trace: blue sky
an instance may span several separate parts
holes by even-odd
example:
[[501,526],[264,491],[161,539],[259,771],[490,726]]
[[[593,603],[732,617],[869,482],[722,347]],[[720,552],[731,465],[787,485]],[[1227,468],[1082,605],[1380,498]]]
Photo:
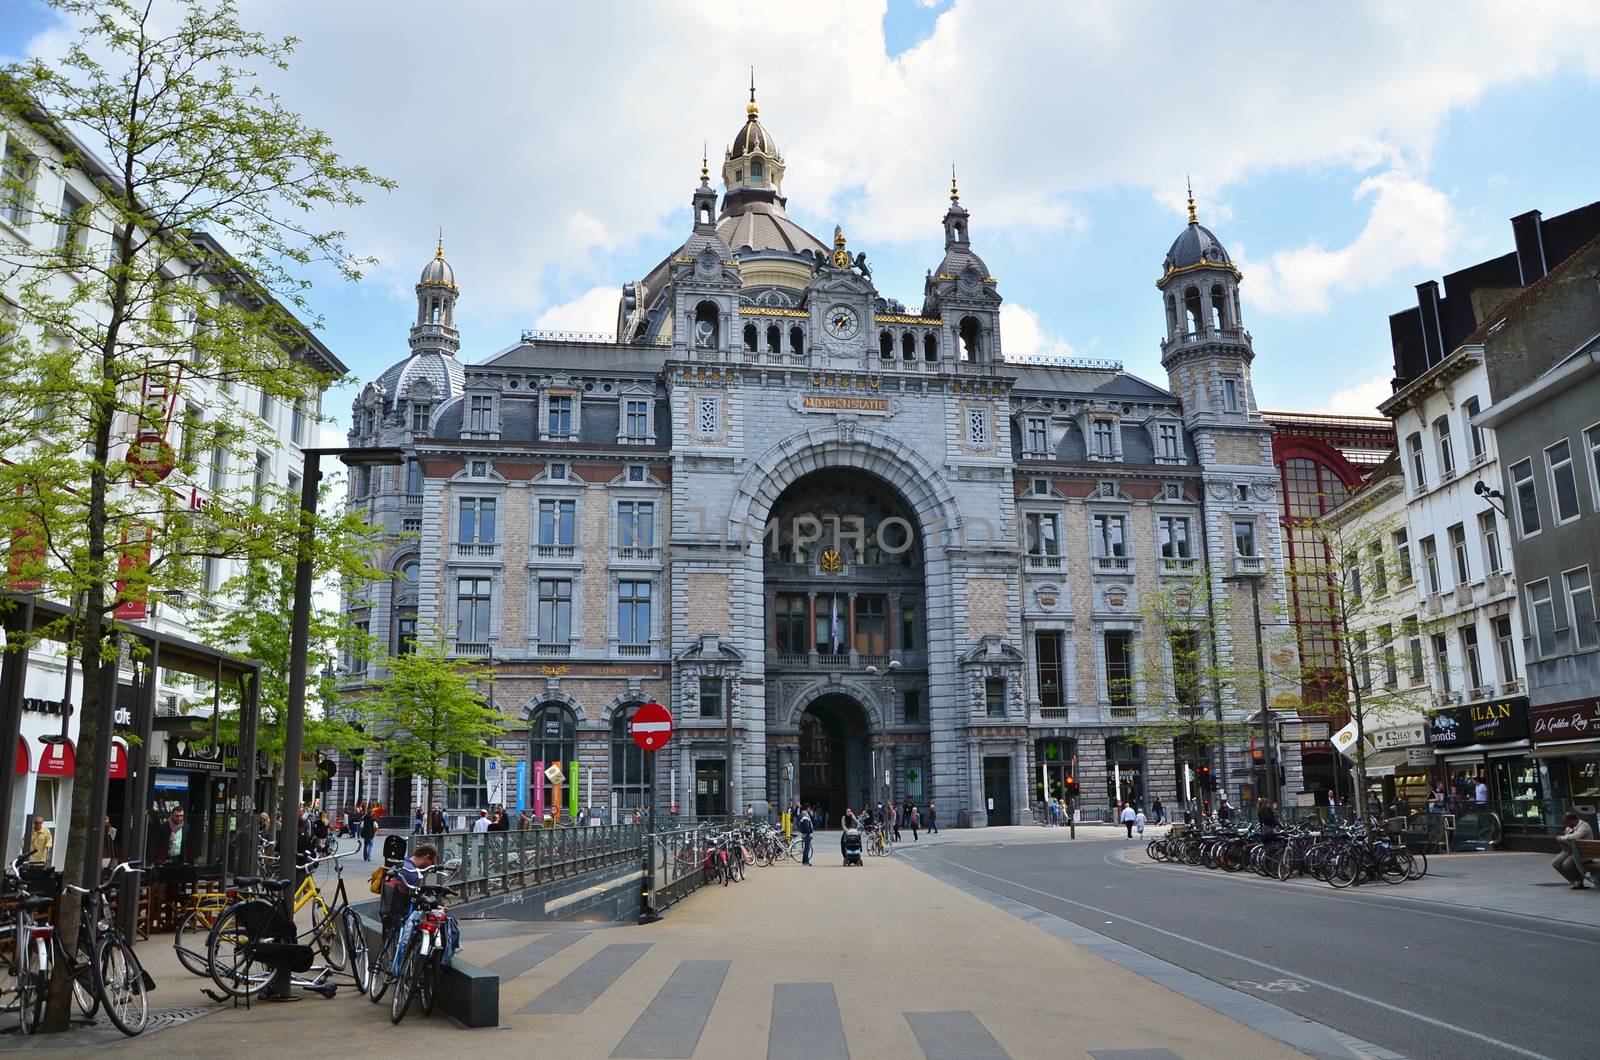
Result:
[[[740,23],[721,2],[551,4],[480,0],[439,23],[436,4],[355,0],[330,6],[242,0],[243,18],[264,30],[303,38],[292,74],[272,86],[352,157],[399,181],[399,190],[333,220],[380,263],[359,286],[321,278],[313,296],[329,345],[365,380],[405,354],[414,282],[440,225],[463,295],[458,311],[466,360],[494,355],[527,327],[610,328],[621,283],[638,278],[683,240],[703,140],[715,155],[742,124],[747,67],[755,65],[762,119],[787,155],[789,213],[823,237],[838,223],[869,257],[881,292],[917,304],[925,270],[938,262],[949,165],[956,161],[975,245],[1001,283],[1006,351],[1119,359],[1138,375],[1163,383],[1157,347],[1163,321],[1154,285],[1165,250],[1183,225],[1183,180],[1192,174],[1201,217],[1242,265],[1245,324],[1255,335],[1257,397],[1265,408],[1372,412],[1391,372],[1386,315],[1414,303],[1414,284],[1511,248],[1509,217],[1535,207],[1552,216],[1599,198],[1600,4],[1468,3],[1437,5],[1353,4],[1330,10],[1213,4],[1200,34],[1168,5],[900,0],[770,3]],[[0,0],[0,55],[53,54],[65,39],[52,13],[34,0]],[[342,419],[351,390],[328,403]]]

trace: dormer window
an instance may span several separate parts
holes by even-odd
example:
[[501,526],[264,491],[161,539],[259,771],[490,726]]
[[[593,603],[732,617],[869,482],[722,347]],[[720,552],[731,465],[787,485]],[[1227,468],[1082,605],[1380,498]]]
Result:
[[1030,417],[1025,420],[1025,451],[1031,455],[1043,455],[1048,453],[1048,439],[1047,420],[1042,417]]
[[489,395],[474,395],[469,398],[467,425],[467,430],[476,433],[487,433],[493,431],[493,398]]
[[1114,454],[1113,440],[1115,423],[1110,419],[1098,418],[1093,421],[1092,430],[1093,451],[1095,455],[1105,458],[1111,458]]

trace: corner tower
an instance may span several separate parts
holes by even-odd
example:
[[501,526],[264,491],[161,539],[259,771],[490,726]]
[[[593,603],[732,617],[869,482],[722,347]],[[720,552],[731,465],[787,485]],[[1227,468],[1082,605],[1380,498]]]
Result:
[[961,204],[953,166],[949,203],[944,219],[945,253],[936,272],[929,274],[925,282],[924,317],[941,317],[944,336],[942,347],[953,352],[951,359],[958,363],[992,365],[1003,360],[1000,341],[999,312],[1001,301],[996,280],[971,245],[968,211]]
[[415,288],[418,303],[416,320],[411,329],[410,344],[413,354],[431,350],[453,357],[459,352],[460,338],[453,321],[453,309],[459,294],[452,267],[444,258],[441,231],[434,258],[427,263]]

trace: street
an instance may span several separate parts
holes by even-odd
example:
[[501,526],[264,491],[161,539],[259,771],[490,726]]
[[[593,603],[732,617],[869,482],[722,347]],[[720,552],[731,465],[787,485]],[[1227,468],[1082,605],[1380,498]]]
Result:
[[[915,851],[908,860],[942,878],[1012,899],[1351,1035],[1409,1057],[1594,1057],[1600,1050],[1600,1031],[1581,1029],[1594,1009],[1600,928],[1417,899],[1441,881],[1340,892],[1314,882],[1282,884],[1245,873],[1233,875],[1151,862],[1140,845],[1119,839],[981,844]],[[1534,887],[1594,915],[1600,895],[1570,892],[1549,872],[1546,883]],[[1465,855],[1432,862],[1443,880],[1492,867]]]

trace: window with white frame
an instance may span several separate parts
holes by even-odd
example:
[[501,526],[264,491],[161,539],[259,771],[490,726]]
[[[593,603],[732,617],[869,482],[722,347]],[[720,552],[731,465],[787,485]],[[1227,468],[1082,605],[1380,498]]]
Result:
[[966,423],[967,441],[970,447],[987,447],[989,443],[989,413],[987,409],[982,407],[968,407],[966,414]]
[[572,599],[572,582],[568,579],[539,579],[538,584],[538,639],[541,645],[556,645],[569,644],[571,637]]
[[1104,558],[1121,558],[1127,556],[1126,527],[1126,516],[1119,514],[1096,513],[1091,516],[1091,544],[1094,556]]
[[427,403],[414,402],[411,407],[411,430],[413,434],[424,434],[430,429],[431,417],[431,405]]
[[1369,546],[1369,555],[1373,573],[1372,582],[1372,587],[1374,594],[1379,595],[1387,594],[1388,588],[1387,563],[1381,542],[1372,542]]
[[1513,630],[1510,617],[1506,615],[1494,617],[1493,622],[1500,671],[1503,683],[1509,683],[1517,679],[1517,671]]
[[1157,519],[1158,540],[1161,558],[1169,560],[1187,560],[1193,558],[1189,517],[1161,515]]
[[1379,640],[1383,646],[1383,659],[1385,675],[1385,686],[1392,688],[1398,684],[1398,669],[1397,656],[1393,639],[1393,631],[1390,625],[1385,624],[1378,627],[1377,634]]
[[1397,576],[1402,586],[1411,584],[1414,578],[1407,530],[1397,530],[1392,534],[1397,564]]
[[1410,457],[1412,476],[1412,486],[1414,491],[1421,491],[1427,488],[1427,477],[1423,443],[1420,433],[1413,433],[1407,437],[1408,450]]
[[1060,551],[1058,517],[1051,513],[1028,512],[1025,517],[1028,555],[1038,557],[1059,557]]
[[1407,643],[1410,666],[1410,678],[1413,683],[1418,683],[1424,680],[1425,675],[1423,647],[1419,621],[1416,617],[1408,617],[1402,620],[1402,634]]
[[575,542],[575,523],[576,501],[571,499],[545,499],[538,501],[538,544],[545,546],[572,546]]
[[1572,462],[1569,441],[1564,439],[1545,449],[1549,478],[1553,514],[1557,525],[1579,518],[1580,513],[1576,475]]
[[351,641],[352,647],[348,654],[349,672],[353,675],[365,674],[368,669],[368,663],[370,632],[370,620],[363,619],[352,622],[353,631]]
[[1360,632],[1354,634],[1354,646],[1357,657],[1358,679],[1358,687],[1363,691],[1370,691],[1372,686],[1370,659],[1368,652],[1368,638],[1366,633]]
[[625,440],[634,441],[646,441],[650,435],[650,413],[649,402],[644,399],[628,399],[623,402],[623,432]]
[[490,634],[491,579],[487,575],[457,578],[457,593],[456,638],[458,642],[487,644]]
[[618,600],[617,621],[619,642],[624,645],[649,645],[651,637],[652,582],[645,580],[625,580],[618,583]]
[[0,164],[0,218],[13,225],[20,225],[25,219],[25,208],[34,167],[34,160],[23,148],[14,135],[7,138],[3,160]]
[[1128,630],[1105,630],[1102,635],[1104,652],[1107,701],[1112,707],[1130,707],[1134,705],[1135,690],[1134,647],[1133,632]]
[[1258,558],[1256,531],[1256,523],[1254,519],[1233,519],[1233,528],[1234,551],[1236,556],[1242,558]]
[[495,498],[462,498],[459,505],[457,541],[465,543],[493,544],[496,540],[496,521],[497,503]]
[[1511,472],[1518,516],[1520,533],[1523,538],[1532,536],[1541,532],[1541,518],[1531,461],[1523,460],[1512,466]]
[[1591,494],[1596,510],[1600,512],[1600,424],[1585,429],[1585,439],[1589,454],[1589,473],[1591,477]]
[[1344,566],[1346,573],[1346,582],[1353,603],[1359,604],[1363,594],[1363,576],[1359,553],[1355,550],[1349,550],[1344,557]]
[[1439,455],[1439,463],[1442,481],[1447,481],[1453,478],[1455,473],[1455,461],[1449,416],[1441,416],[1433,423]]
[[467,431],[477,433],[488,433],[494,430],[494,412],[492,395],[471,395],[468,400]]
[[1578,650],[1593,648],[1600,644],[1600,629],[1596,625],[1596,616],[1589,567],[1585,566],[1563,573],[1567,595],[1568,609],[1572,625],[1575,645]]
[[1479,514],[1478,519],[1487,574],[1498,574],[1502,572],[1503,565],[1497,520],[1494,511],[1487,511]]
[[1463,656],[1464,676],[1467,680],[1469,689],[1477,690],[1484,687],[1483,674],[1476,628],[1471,625],[1460,627],[1458,632]]
[[1462,405],[1464,421],[1467,427],[1472,462],[1477,463],[1486,456],[1486,441],[1484,429],[1472,422],[1481,412],[1480,400],[1475,396],[1467,399]]
[[1047,420],[1042,417],[1027,417],[1024,423],[1024,444],[1025,452],[1031,455],[1043,455],[1048,453],[1048,433]]
[[1542,579],[1531,583],[1527,588],[1529,612],[1532,617],[1535,649],[1540,658],[1554,654],[1557,623],[1549,579]]
[[408,457],[405,470],[405,491],[408,495],[417,496],[423,494],[424,484],[423,469],[421,461],[414,457]]
[[696,397],[696,432],[703,436],[715,436],[721,434],[721,401],[717,394],[703,394]]
[[1427,591],[1432,594],[1438,594],[1441,590],[1441,577],[1435,536],[1429,535],[1419,540],[1423,556]]
[[1115,425],[1114,421],[1108,418],[1097,418],[1092,421],[1092,441],[1094,454],[1103,457],[1110,457],[1114,455],[1114,443]]
[[654,538],[654,502],[632,501],[625,501],[617,503],[618,525],[617,545],[622,548],[649,548],[653,546]]
[[548,398],[547,409],[547,437],[556,440],[565,440],[573,435],[574,401],[570,395],[553,395]]
[[56,251],[65,258],[72,259],[83,252],[87,231],[87,200],[67,186],[63,191],[56,234]]
[[1431,637],[1434,660],[1438,683],[1438,688],[1440,692],[1447,695],[1452,692],[1451,666],[1449,657],[1447,637],[1441,633],[1435,633]]
[[1162,423],[1157,426],[1157,455],[1163,459],[1170,460],[1180,459],[1182,453],[1178,424]]
[[1457,586],[1468,585],[1471,580],[1469,557],[1463,524],[1458,523],[1447,528],[1453,559]]

